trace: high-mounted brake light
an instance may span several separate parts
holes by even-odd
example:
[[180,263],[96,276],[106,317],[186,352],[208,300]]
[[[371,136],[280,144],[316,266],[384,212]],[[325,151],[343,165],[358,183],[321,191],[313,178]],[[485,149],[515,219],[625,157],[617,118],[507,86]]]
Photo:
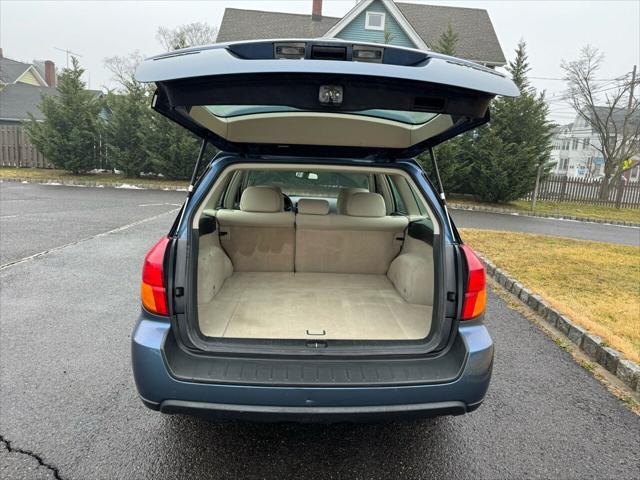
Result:
[[159,315],[168,315],[168,311],[166,297],[166,291],[164,283],[164,277],[163,266],[166,249],[169,242],[169,237],[163,237],[150,249],[145,258],[142,273],[141,296],[142,303],[145,309],[152,313]]
[[461,318],[463,320],[467,320],[475,318],[484,313],[486,305],[486,286],[484,266],[473,250],[468,245],[462,245],[461,248],[464,253],[467,265],[468,276]]

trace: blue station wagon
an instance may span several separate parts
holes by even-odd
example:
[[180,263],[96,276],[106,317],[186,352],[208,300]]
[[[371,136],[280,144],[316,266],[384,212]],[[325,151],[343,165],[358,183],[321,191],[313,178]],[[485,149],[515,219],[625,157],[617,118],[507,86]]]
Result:
[[[483,321],[486,301],[485,272],[476,254],[462,241],[448,213],[432,147],[489,121],[489,104],[496,95],[517,96],[517,87],[497,71],[460,59],[412,49],[340,41],[294,39],[231,43],[180,50],[148,59],[138,68],[137,79],[156,84],[152,108],[203,139],[186,201],[170,231],[146,255],[142,275],[142,309],[132,337],[132,365],[138,391],[146,407],[165,413],[182,413],[253,420],[350,421],[395,417],[464,414],[480,406],[490,384],[494,347]],[[414,157],[424,152],[431,160],[432,181]],[[207,144],[218,148],[215,157],[207,160],[204,154]]]

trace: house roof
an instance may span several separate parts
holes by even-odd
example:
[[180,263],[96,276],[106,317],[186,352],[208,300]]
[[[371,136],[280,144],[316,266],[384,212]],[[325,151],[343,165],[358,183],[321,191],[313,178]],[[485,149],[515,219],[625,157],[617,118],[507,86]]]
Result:
[[224,14],[217,37],[217,42],[224,42],[242,40],[252,40],[274,38],[313,38],[323,36],[340,18],[323,16],[320,20],[312,20],[310,15],[297,14],[226,8]]
[[[457,48],[457,56],[470,60],[489,64],[504,65],[506,61],[487,11],[482,9],[452,7],[402,3],[394,3],[415,33],[429,46],[435,45],[450,22],[453,29],[459,36]],[[218,42],[275,38],[312,38],[324,36],[333,27],[339,28],[340,17],[323,17],[319,20],[313,20],[310,15],[227,8],[223,17],[217,38]],[[356,14],[370,2],[362,1],[344,17]]]
[[[38,106],[41,102],[42,96],[59,96],[59,91],[55,88],[45,87],[41,87],[20,83],[4,85],[0,91],[0,120],[11,121],[20,121],[29,120],[29,112],[33,115],[36,120],[43,120],[44,117]],[[102,91],[98,90],[88,90],[97,97],[102,96]]]
[[3,57],[0,57],[0,83],[12,84],[13,83],[24,74],[27,69],[32,65]]
[[36,120],[43,120],[44,116],[38,107],[41,101],[42,95],[50,95],[59,96],[58,89],[47,87],[39,87],[31,85],[19,83],[5,85],[0,92],[0,120],[13,120],[20,121],[29,119],[29,113],[33,114]]
[[396,3],[396,5],[421,38],[430,46],[437,44],[441,34],[447,29],[449,22],[454,32],[458,33],[458,42],[456,46],[456,55],[469,60],[486,63],[491,63],[503,65],[506,61],[488,12],[483,9],[453,7],[404,3]]
[[[616,128],[620,130],[620,134],[624,124],[625,117],[627,114],[627,108],[616,108],[611,113],[611,119],[614,123]],[[630,117],[627,126],[631,128],[640,128],[640,110],[635,110]],[[606,121],[611,109],[605,106],[597,106],[593,109],[602,122]],[[589,116],[593,118],[593,113]]]

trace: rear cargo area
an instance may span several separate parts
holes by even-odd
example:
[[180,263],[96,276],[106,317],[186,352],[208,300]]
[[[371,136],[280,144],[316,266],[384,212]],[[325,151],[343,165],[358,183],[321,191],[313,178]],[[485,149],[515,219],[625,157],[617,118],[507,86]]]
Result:
[[411,304],[405,301],[386,275],[285,272],[235,272],[228,278],[220,291],[211,302],[200,304],[200,329],[205,336],[215,337],[277,339],[314,339],[412,340],[424,338],[429,331],[432,312],[432,306]]
[[[211,338],[321,341],[326,340],[368,341],[419,340],[428,336],[432,326],[434,287],[434,271],[432,222],[426,216],[401,214],[392,200],[365,188],[375,182],[358,173],[361,187],[335,188],[333,200],[298,196],[291,199],[276,185],[247,185],[232,194],[228,204],[204,209],[199,221],[197,280],[198,325],[201,334]],[[279,180],[301,179],[293,172],[276,172]],[[420,228],[409,228],[410,222],[421,222]],[[262,172],[258,181],[264,181],[266,174]],[[409,202],[413,197],[408,190],[406,197]],[[387,180],[382,176],[377,183]]]

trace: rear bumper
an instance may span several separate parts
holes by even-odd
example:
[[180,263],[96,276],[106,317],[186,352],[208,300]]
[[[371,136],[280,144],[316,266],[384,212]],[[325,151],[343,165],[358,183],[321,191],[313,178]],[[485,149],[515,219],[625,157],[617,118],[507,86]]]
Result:
[[466,360],[459,376],[453,380],[442,383],[403,385],[316,387],[302,386],[250,385],[203,383],[180,380],[172,376],[163,358],[162,346],[171,325],[164,319],[143,312],[135,328],[132,338],[132,365],[137,388],[144,403],[150,408],[166,413],[200,414],[216,418],[235,418],[264,421],[364,421],[383,418],[420,417],[463,414],[474,410],[482,403],[490,382],[493,360],[493,343],[484,325],[472,322],[461,325],[458,332],[467,350]]

